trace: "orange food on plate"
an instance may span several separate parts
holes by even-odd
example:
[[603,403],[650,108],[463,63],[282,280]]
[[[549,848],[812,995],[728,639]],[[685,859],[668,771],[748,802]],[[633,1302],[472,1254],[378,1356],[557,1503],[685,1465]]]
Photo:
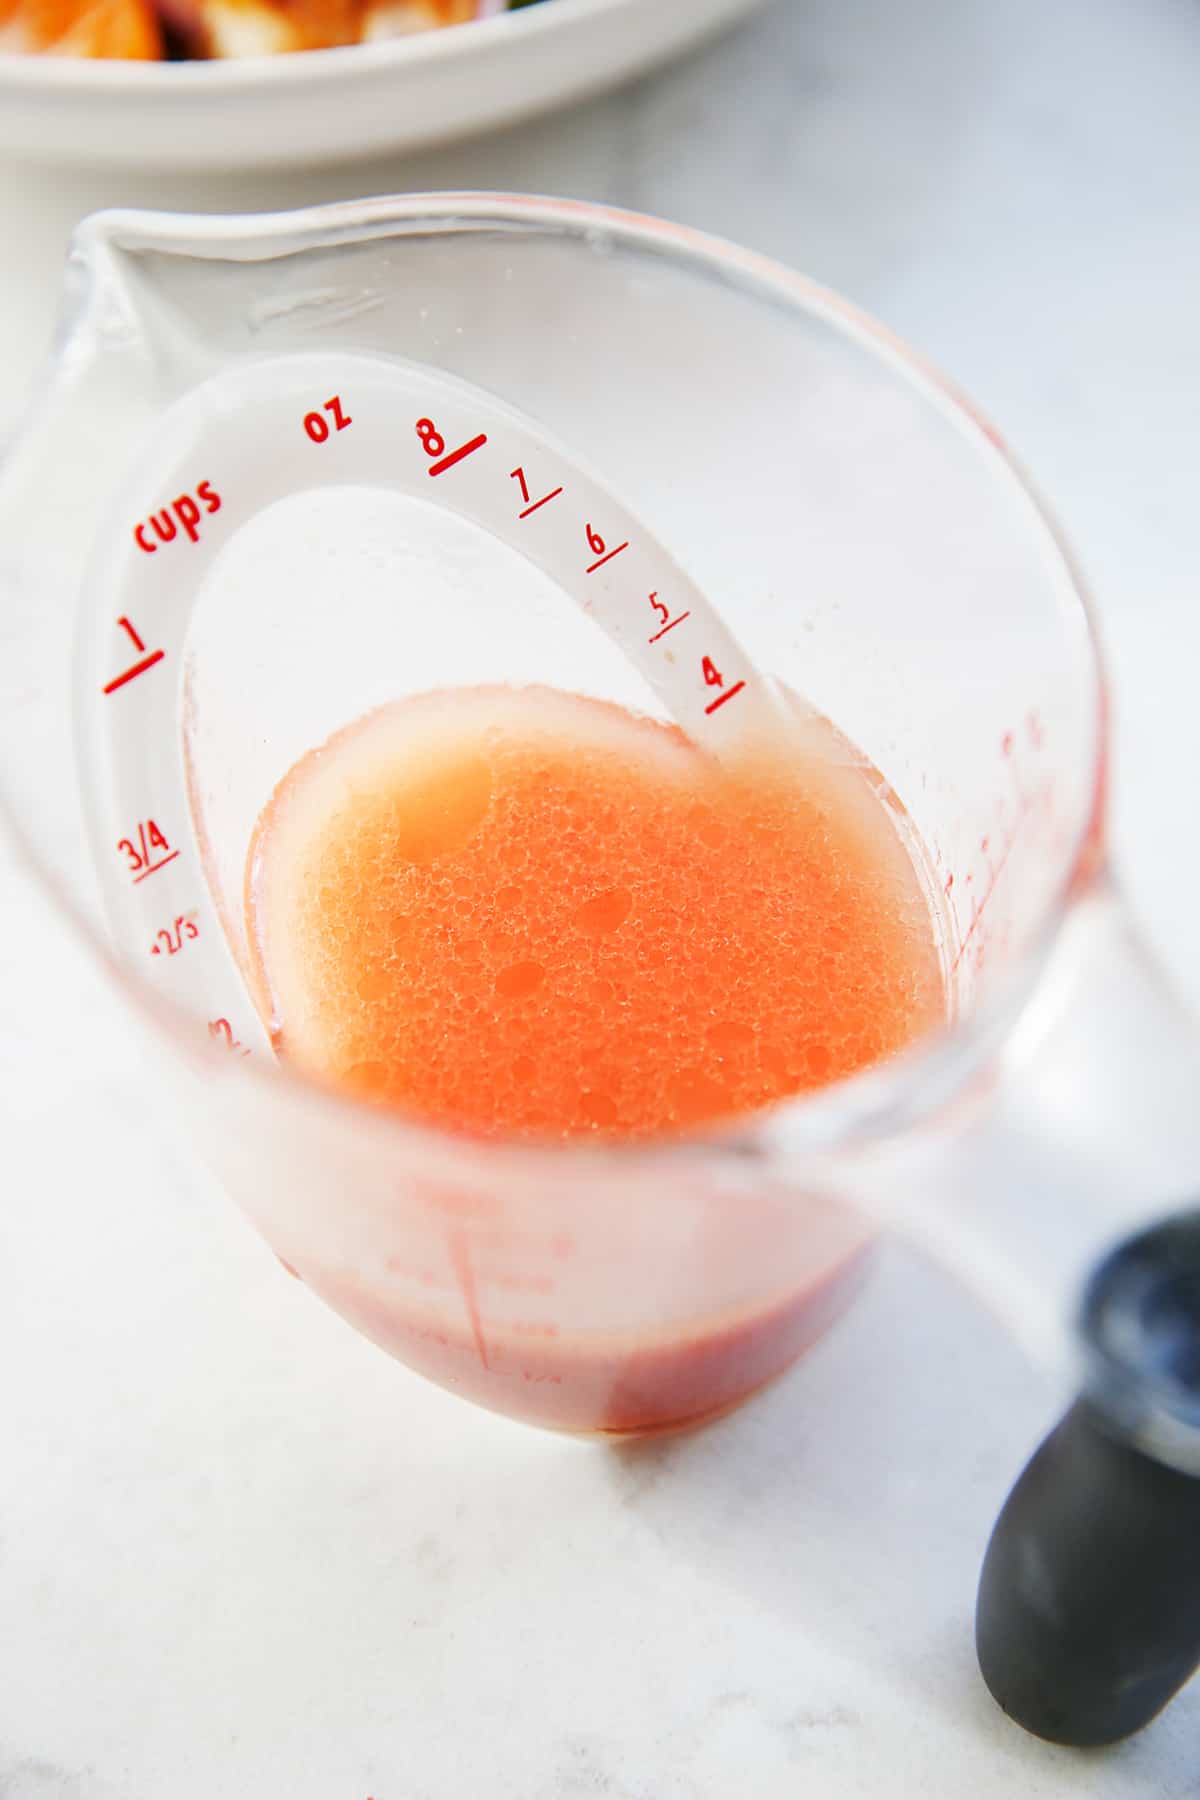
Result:
[[163,16],[172,39],[192,58],[225,59],[331,47],[357,43],[361,35],[362,0],[161,0]]
[[140,60],[228,59],[380,41],[463,23],[502,10],[499,0],[0,0],[0,53],[43,54]]
[[373,0],[368,0],[364,13],[362,41],[375,41],[402,36],[432,28],[467,22],[477,16],[476,0]]
[[150,0],[0,0],[0,52],[154,61],[164,55],[163,38]]

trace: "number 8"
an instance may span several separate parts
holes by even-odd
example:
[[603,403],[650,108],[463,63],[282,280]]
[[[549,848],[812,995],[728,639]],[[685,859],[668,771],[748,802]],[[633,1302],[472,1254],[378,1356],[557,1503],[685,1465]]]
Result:
[[423,418],[416,422],[416,431],[428,456],[435,458],[440,457],[445,449],[445,442],[431,419]]

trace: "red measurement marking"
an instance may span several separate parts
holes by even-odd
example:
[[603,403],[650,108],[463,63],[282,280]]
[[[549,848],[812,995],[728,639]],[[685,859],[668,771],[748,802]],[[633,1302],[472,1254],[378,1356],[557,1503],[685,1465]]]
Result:
[[441,457],[445,449],[445,441],[430,418],[422,418],[415,423],[415,430],[427,455],[433,458]]
[[956,972],[982,918],[1019,835],[1018,831],[1014,830],[1005,847],[1004,851],[992,873],[987,887],[982,898],[974,909],[970,924],[951,966],[951,974]]
[[[319,410],[306,413],[303,423],[305,431],[313,442],[319,444],[324,442],[330,437],[330,425]],[[323,410],[332,416],[335,431],[343,430],[353,423],[352,418],[344,414],[339,396],[335,396],[323,403]]]
[[[231,1051],[236,1051],[244,1056],[251,1054],[251,1050],[234,1037],[231,1025],[227,1018],[221,1017],[208,1022],[208,1034],[215,1039],[222,1039]],[[294,1276],[296,1272],[285,1261],[284,1265]]]
[[180,915],[175,918],[172,926],[158,929],[149,953],[156,956],[163,954],[170,956],[178,955],[186,942],[197,938],[200,930],[190,915]]
[[[136,846],[130,837],[119,840],[116,849],[126,857],[134,886],[174,860],[181,852],[171,851],[168,841],[155,822],[151,819],[138,823]],[[159,851],[167,853],[154,862],[154,854]]]
[[529,517],[543,506],[562,494],[564,489],[560,486],[520,512],[519,518],[523,520]]
[[743,679],[721,694],[705,708],[706,715],[711,715],[745,688],[746,684]]
[[486,1371],[489,1366],[475,1280],[465,1235],[462,1231],[455,1230],[450,1234],[448,1246],[451,1260],[468,1315],[476,1348],[482,1366]]
[[672,620],[665,625],[653,636],[648,640],[648,644],[652,645],[686,619],[690,617],[690,611],[686,611]]
[[164,659],[165,651],[157,650],[104,685],[102,692],[106,695],[112,694],[129,682],[135,679]]
[[145,644],[127,617],[122,616],[117,619],[117,624],[127,632],[136,650],[140,653],[145,651]]
[[144,868],[149,861],[151,848],[169,849],[165,838],[153,820],[139,822],[137,829],[140,851],[128,837],[118,841],[116,849],[127,857],[131,872],[135,873]]
[[436,477],[446,472],[484,446],[488,440],[486,434],[482,433],[430,465],[428,471],[429,477]]
[[143,872],[134,878],[133,885],[137,885],[175,860],[181,853],[177,849],[157,863],[147,867]]
[[[521,520],[526,519],[546,504],[563,493],[564,489],[561,485],[537,501],[528,505],[518,515]],[[530,491],[525,478],[523,467],[519,466],[510,473],[510,479],[518,480],[523,501],[530,502]]]
[[600,533],[588,522],[585,526],[585,533],[590,550],[596,559],[585,572],[589,574],[593,573],[606,563],[629,547],[628,541],[606,553],[606,543]]
[[203,502],[204,514],[215,514],[222,507],[222,498],[208,479],[197,483],[194,493],[186,492],[178,496],[167,506],[134,524],[133,535],[137,545],[143,553],[156,554],[159,549],[184,538],[194,544],[200,540],[203,517],[199,503]]
[[[674,620],[670,619],[668,606],[658,598],[657,590],[650,592],[648,597],[649,603],[661,621],[661,629],[648,640],[648,644],[652,645],[678,624],[690,617],[689,610],[677,616]],[[708,670],[711,666],[708,659],[704,659],[706,680],[709,679]]]
[[595,572],[605,564],[609,562],[629,546],[628,540],[599,558],[587,568],[586,573],[590,574]]
[[947,877],[943,890],[946,895],[949,895],[954,885],[954,876],[951,872]]

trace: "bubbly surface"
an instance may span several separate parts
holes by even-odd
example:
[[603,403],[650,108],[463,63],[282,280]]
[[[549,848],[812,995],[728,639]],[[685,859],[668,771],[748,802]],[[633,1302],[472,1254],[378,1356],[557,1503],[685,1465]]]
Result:
[[257,996],[281,1056],[328,1082],[443,1125],[491,1134],[636,1138],[685,1131],[836,1080],[893,1053],[944,1018],[944,989],[931,909],[894,812],[880,799],[880,777],[831,732],[719,764],[673,728],[600,702],[545,689],[468,689],[407,699],[368,715],[301,760],[275,791],[256,828],[247,871],[247,922]]

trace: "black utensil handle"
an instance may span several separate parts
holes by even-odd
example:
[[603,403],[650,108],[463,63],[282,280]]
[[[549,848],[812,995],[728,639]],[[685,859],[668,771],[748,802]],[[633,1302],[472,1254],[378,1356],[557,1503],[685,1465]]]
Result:
[[1119,1245],[1094,1272],[1084,1293],[1079,1323],[1085,1373],[1084,1392],[1027,1466],[1000,1515],[986,1554],[977,1598],[976,1641],[981,1672],[996,1701],[1022,1726],[1045,1739],[1082,1748],[1111,1744],[1148,1724],[1200,1665],[1200,1208],[1178,1213]]
[[1200,1479],[1160,1464],[1120,1441],[1092,1402],[1081,1398],[1034,1455],[1003,1508],[985,1557],[977,1601],[976,1642],[981,1673],[994,1698],[1024,1729],[1057,1743],[1082,1747],[1110,1744],[1146,1726],[1200,1665]]

